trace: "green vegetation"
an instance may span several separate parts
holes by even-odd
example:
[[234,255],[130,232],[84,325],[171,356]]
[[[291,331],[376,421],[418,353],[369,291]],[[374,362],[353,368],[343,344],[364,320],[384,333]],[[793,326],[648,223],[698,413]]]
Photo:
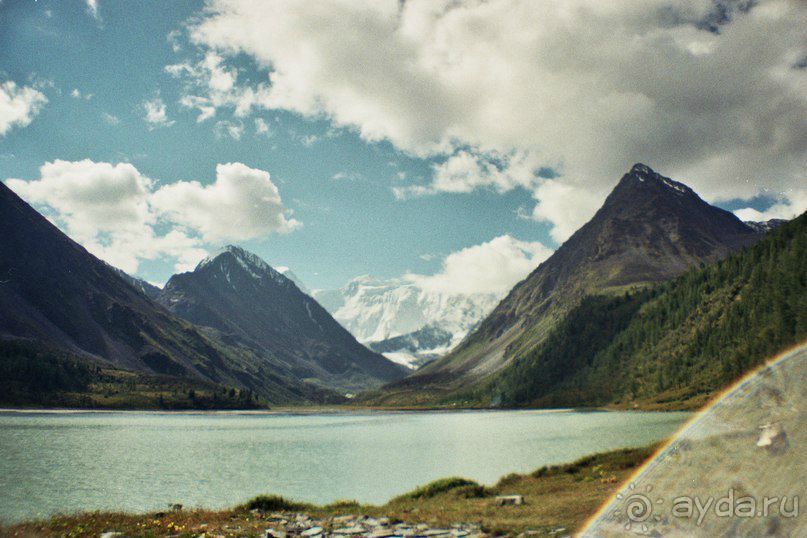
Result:
[[97,373],[97,369],[63,354],[49,353],[30,349],[23,345],[11,342],[4,342],[0,347],[0,403],[8,403],[12,402],[27,403],[34,401],[40,401],[49,395],[62,392],[82,392],[88,389],[90,383]]
[[15,407],[59,407],[82,408],[179,410],[190,409],[255,409],[266,408],[268,404],[253,392],[170,375],[145,375],[91,363],[85,359],[72,356],[64,351],[48,349],[20,342],[2,341],[0,345],[0,406]]
[[461,490],[462,494],[468,497],[480,497],[485,496],[485,489],[477,483],[473,481],[458,477],[451,477],[438,480],[416,489],[402,496],[397,498],[398,500],[411,499],[428,499],[449,491],[456,490]]
[[252,499],[240,508],[242,508],[247,511],[254,510],[259,510],[267,512],[298,511],[311,509],[313,505],[291,501],[281,496],[275,495],[261,495]]
[[[566,529],[560,535],[568,534],[579,528],[637,467],[653,453],[656,446],[637,449],[627,449],[586,457],[569,464],[542,468],[531,474],[506,476],[496,485],[485,488],[485,496],[468,496],[466,488],[483,488],[474,482],[459,478],[440,480],[398,497],[381,506],[361,505],[353,501],[341,501],[321,507],[295,502],[276,496],[260,496],[234,509],[221,511],[197,510],[144,514],[92,513],[54,517],[45,521],[24,523],[7,527],[0,526],[0,536],[98,536],[105,532],[117,531],[127,536],[197,536],[201,534],[227,536],[262,536],[271,523],[265,516],[275,512],[287,513],[304,512],[315,518],[328,518],[347,515],[364,515],[372,517],[387,517],[393,522],[421,523],[443,527],[459,522],[472,522],[481,524],[483,530],[494,535],[515,535],[527,531],[541,535],[558,535],[558,528]],[[523,495],[526,504],[515,506],[497,506],[493,495]]]
[[515,359],[512,365],[481,387],[453,398],[454,402],[515,406],[560,407],[570,406],[637,405],[645,407],[695,407],[715,392],[768,358],[807,338],[807,214],[770,232],[763,240],[717,263],[695,268],[678,278],[654,287],[621,294],[588,297],[565,317],[544,342]]

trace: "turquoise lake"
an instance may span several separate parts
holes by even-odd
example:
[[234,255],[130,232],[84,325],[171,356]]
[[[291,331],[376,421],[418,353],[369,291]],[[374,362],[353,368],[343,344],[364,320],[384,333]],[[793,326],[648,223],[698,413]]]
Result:
[[543,465],[567,462],[588,454],[624,447],[642,446],[671,436],[690,414],[686,413],[501,411],[409,412],[384,412],[316,414],[190,414],[127,412],[0,412],[0,520],[10,522],[84,510],[110,510],[137,511],[164,510],[172,503],[213,508],[232,506],[261,493],[277,493],[296,500],[325,504],[343,498],[378,504],[415,487],[446,476],[462,476],[490,485],[507,473],[531,471]]

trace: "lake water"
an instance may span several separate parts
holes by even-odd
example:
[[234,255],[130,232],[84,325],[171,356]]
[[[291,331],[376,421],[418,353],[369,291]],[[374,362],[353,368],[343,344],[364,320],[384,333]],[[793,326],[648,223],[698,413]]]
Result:
[[216,508],[232,506],[261,493],[276,493],[301,501],[328,503],[342,498],[377,504],[438,478],[459,475],[491,485],[508,472],[529,472],[543,465],[567,462],[582,456],[621,447],[641,446],[670,436],[689,415],[683,413],[495,411],[316,414],[183,414],[126,412],[104,413],[28,413],[0,412],[0,519],[9,522],[83,510],[115,510],[134,511],[165,510],[170,503]]

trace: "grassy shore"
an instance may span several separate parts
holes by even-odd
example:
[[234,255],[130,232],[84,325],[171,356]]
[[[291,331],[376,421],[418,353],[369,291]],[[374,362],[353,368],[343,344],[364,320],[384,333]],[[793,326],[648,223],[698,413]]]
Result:
[[[218,511],[202,510],[187,510],[145,514],[91,513],[55,517],[44,521],[22,523],[0,528],[0,536],[99,536],[106,532],[119,532],[126,536],[263,536],[266,530],[274,525],[271,515],[281,513],[289,515],[302,513],[322,521],[327,530],[334,518],[348,515],[387,518],[392,522],[424,523],[434,527],[447,527],[454,523],[476,523],[489,535],[516,535],[526,532],[537,535],[561,536],[571,534],[603,503],[657,447],[619,450],[587,457],[570,464],[541,468],[530,474],[504,476],[495,486],[485,487],[468,480],[453,478],[439,480],[396,498],[381,506],[364,505],[344,500],[324,507],[295,502],[274,496],[262,496],[236,508]],[[496,495],[523,495],[526,504],[518,506],[497,506]]]

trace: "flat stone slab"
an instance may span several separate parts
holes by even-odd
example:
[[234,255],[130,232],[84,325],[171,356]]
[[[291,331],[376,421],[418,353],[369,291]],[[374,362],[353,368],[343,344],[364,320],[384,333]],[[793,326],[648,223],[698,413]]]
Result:
[[352,526],[350,527],[345,527],[334,530],[332,534],[341,535],[362,535],[368,532],[364,527],[358,526]]
[[524,499],[522,495],[506,495],[502,496],[498,496],[495,498],[496,502],[499,506],[516,505],[520,505],[524,504]]

